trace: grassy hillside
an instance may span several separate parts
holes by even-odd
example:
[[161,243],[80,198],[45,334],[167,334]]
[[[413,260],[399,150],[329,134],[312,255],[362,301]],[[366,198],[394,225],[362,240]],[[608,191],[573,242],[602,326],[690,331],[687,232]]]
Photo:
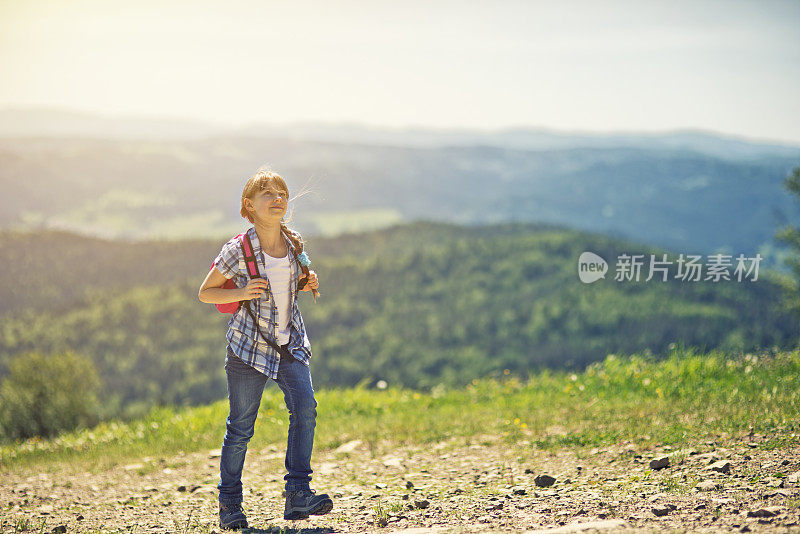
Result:
[[[798,321],[781,310],[779,289],[763,271],[756,282],[615,282],[612,276],[587,286],[577,278],[577,257],[588,249],[613,262],[620,253],[662,252],[623,241],[541,225],[502,225],[487,227],[466,227],[421,223],[374,232],[308,241],[308,250],[321,281],[322,296],[317,304],[304,294],[300,303],[312,338],[314,381],[320,387],[348,386],[385,380],[391,385],[428,389],[440,384],[452,387],[468,384],[475,378],[501,375],[507,370],[521,377],[546,367],[577,370],[612,353],[651,352],[665,355],[674,344],[743,352],[766,347],[794,348],[800,335]],[[0,250],[12,267],[0,283],[0,301],[10,303],[0,325],[0,377],[12,358],[30,351],[50,353],[71,349],[92,359],[103,381],[104,416],[144,413],[153,404],[202,404],[224,397],[224,335],[227,318],[196,299],[197,289],[221,243],[197,242],[123,244],[52,234],[37,238],[6,234],[0,238]],[[26,244],[48,240],[48,246],[34,251]],[[31,287],[25,300],[17,299],[21,288]]]
[[[512,372],[497,379],[477,379],[463,388],[441,388],[426,392],[391,386],[384,390],[360,388],[320,388],[316,394],[319,405],[315,449],[327,451],[355,438],[367,442],[375,455],[407,443],[431,443],[454,437],[480,440],[483,435],[499,435],[523,457],[533,450],[600,446],[626,441],[638,448],[669,445],[676,449],[688,443],[749,432],[771,435],[762,448],[793,448],[800,443],[800,351],[756,354],[735,357],[716,351],[708,353],[675,350],[661,362],[647,355],[609,356],[580,372],[544,371],[524,379]],[[67,465],[76,471],[102,471],[115,464],[144,456],[167,456],[219,448],[228,402],[220,401],[207,406],[179,409],[157,408],[139,421],[103,423],[95,428],[68,433],[51,440],[34,439],[0,447],[0,472],[32,471]],[[278,387],[266,388],[253,443],[279,443],[285,440],[287,413]]]

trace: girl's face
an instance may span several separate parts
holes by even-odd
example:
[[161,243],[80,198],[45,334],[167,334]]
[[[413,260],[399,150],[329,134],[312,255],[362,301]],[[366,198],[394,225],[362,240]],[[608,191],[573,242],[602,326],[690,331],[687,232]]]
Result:
[[279,222],[286,213],[288,205],[288,192],[277,184],[272,183],[266,188],[258,191],[250,198],[245,199],[246,206],[252,215],[255,221],[268,222],[266,221]]

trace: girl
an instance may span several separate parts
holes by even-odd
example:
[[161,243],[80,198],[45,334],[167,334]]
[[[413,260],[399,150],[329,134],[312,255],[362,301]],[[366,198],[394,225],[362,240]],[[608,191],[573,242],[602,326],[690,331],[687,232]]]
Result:
[[[206,303],[220,304],[244,301],[229,322],[225,366],[230,409],[220,459],[219,503],[220,525],[223,529],[246,528],[247,522],[242,507],[242,485],[241,478],[247,445],[254,432],[254,426],[264,387],[268,378],[274,379],[283,392],[290,417],[285,465],[288,472],[284,477],[286,494],[284,519],[306,519],[311,514],[320,515],[331,511],[333,504],[328,494],[317,495],[309,486],[312,471],[310,466],[316,417],[316,403],[309,366],[311,354],[310,343],[297,302],[298,290],[318,292],[319,282],[315,272],[302,273],[297,254],[307,263],[300,235],[287,227],[284,218],[289,200],[288,189],[281,176],[267,170],[260,170],[247,181],[241,196],[241,215],[255,225],[247,231],[261,278],[248,276],[243,256],[241,239],[235,237],[225,244],[199,290],[199,300]],[[236,287],[228,289],[221,287],[232,277]]]

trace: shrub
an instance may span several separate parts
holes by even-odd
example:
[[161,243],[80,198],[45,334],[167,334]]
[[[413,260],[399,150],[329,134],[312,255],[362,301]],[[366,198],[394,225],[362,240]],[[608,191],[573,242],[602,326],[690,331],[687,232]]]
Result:
[[0,385],[0,430],[5,439],[23,439],[35,436],[49,437],[78,427],[96,424],[98,410],[97,393],[99,386],[99,379],[93,363],[86,358],[70,352],[64,352],[47,356],[39,353],[20,354],[9,363],[9,374]]

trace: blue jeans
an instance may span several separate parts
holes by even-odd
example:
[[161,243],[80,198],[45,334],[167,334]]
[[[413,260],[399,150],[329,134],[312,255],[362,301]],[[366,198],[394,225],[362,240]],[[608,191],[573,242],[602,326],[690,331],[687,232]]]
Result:
[[[226,431],[222,447],[220,464],[219,501],[242,503],[242,486],[241,477],[248,443],[254,432],[254,426],[267,376],[245,363],[228,349],[225,365],[230,412],[226,420]],[[310,466],[316,420],[316,403],[309,367],[296,359],[288,360],[281,358],[276,381],[283,392],[290,417],[285,465],[288,472],[284,477],[286,492],[309,488],[312,470]]]

